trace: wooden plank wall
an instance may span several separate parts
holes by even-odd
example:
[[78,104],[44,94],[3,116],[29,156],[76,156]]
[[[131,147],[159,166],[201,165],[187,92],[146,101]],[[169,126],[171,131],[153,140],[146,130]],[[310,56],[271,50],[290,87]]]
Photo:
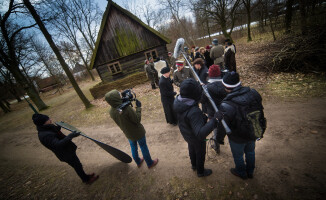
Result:
[[102,36],[94,65],[96,67],[112,61],[112,60],[138,52],[142,52],[143,50],[148,49],[155,46],[165,45],[166,42],[150,31],[137,22],[132,19],[112,6],[109,11],[108,19],[104,27]]
[[[146,58],[145,53],[148,50],[141,52],[140,52],[126,57],[119,60],[122,70],[122,72],[114,75],[111,75],[107,66],[109,66],[107,64],[97,67],[97,69],[98,73],[101,78],[101,80],[105,82],[109,82],[121,78],[138,71],[144,71],[144,62]],[[156,48],[150,49],[151,50],[157,49],[156,50],[157,52],[159,57],[163,57],[163,59],[167,59],[167,49],[165,45],[163,45]]]

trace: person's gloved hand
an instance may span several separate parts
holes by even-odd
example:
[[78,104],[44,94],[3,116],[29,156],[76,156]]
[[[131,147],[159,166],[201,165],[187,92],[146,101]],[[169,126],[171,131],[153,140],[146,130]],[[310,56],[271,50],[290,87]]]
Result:
[[141,107],[141,103],[137,98],[136,101],[136,107]]
[[214,114],[214,118],[215,118],[219,121],[221,121],[223,119],[223,115],[221,111],[219,111]]
[[68,135],[72,138],[77,137],[80,135],[80,132],[77,131],[74,131]]

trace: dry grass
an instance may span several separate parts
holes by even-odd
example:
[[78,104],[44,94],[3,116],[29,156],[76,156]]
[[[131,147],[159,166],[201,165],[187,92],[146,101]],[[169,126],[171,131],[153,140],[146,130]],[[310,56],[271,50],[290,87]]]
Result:
[[[89,81],[80,83],[81,89],[94,106],[88,109],[85,108],[82,102],[76,94],[73,88],[64,88],[64,92],[62,95],[56,94],[51,96],[52,91],[41,96],[45,103],[51,107],[41,112],[42,113],[50,116],[53,121],[64,121],[77,126],[104,126],[113,125],[113,122],[108,113],[110,107],[104,99],[104,98],[94,100],[88,90],[100,81],[99,80],[95,82]],[[4,131],[10,131],[26,129],[35,129],[31,119],[33,112],[25,101],[11,105],[12,110],[9,114],[0,113],[0,133]],[[141,85],[135,86],[133,90],[137,93],[137,97],[143,104],[142,119],[151,122],[161,120],[162,116],[164,117],[163,110],[161,104],[159,90],[152,90],[149,82]]]

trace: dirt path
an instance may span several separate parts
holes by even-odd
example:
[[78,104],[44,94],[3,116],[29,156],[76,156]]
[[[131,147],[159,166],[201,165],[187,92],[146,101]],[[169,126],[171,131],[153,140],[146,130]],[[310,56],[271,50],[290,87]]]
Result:
[[[144,164],[139,170],[135,163],[125,164],[118,161],[90,141],[78,136],[74,141],[78,147],[77,153],[86,171],[100,173],[100,179],[91,186],[83,185],[72,169],[64,163],[59,162],[53,154],[39,143],[35,130],[0,133],[0,199],[321,199],[325,198],[326,170],[326,164],[324,160],[326,156],[326,98],[321,98],[309,100],[303,99],[280,101],[275,98],[264,102],[266,115],[268,119],[268,129],[263,140],[256,143],[256,169],[254,179],[244,181],[230,174],[229,168],[234,166],[227,140],[220,155],[216,156],[210,148],[205,167],[213,169],[213,174],[206,178],[197,178],[195,173],[191,170],[187,150],[187,145],[180,133],[178,128],[166,124],[164,119],[150,124],[143,122],[146,130],[149,148],[153,158],[157,157],[160,159],[159,163],[154,169],[148,170]],[[78,127],[91,136],[116,147],[131,155],[129,144],[121,132],[116,126],[110,127]]]

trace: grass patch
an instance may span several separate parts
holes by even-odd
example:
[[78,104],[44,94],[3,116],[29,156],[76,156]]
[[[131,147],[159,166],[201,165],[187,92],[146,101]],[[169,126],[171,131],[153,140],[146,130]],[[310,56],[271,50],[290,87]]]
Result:
[[324,73],[319,75],[311,74],[303,74],[299,73],[295,74],[285,73],[279,73],[281,74],[276,74],[272,76],[272,81],[266,87],[269,92],[273,95],[284,97],[302,97],[306,98],[311,97],[322,97],[326,96],[326,77]]

